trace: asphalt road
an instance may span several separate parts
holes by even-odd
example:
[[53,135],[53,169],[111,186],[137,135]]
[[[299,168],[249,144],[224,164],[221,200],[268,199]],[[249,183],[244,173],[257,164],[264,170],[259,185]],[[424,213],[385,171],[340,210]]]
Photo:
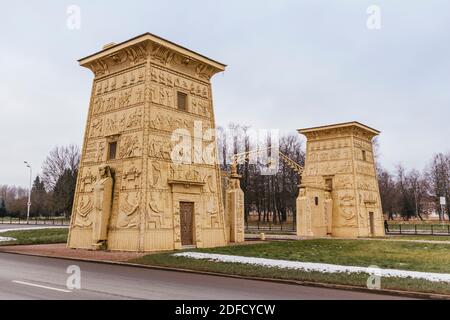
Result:
[[[399,297],[385,296],[368,293],[283,284],[251,280],[245,280],[180,272],[147,269],[125,266],[36,257],[4,253],[0,253],[0,299],[62,299],[66,300],[75,299],[156,299],[178,300],[193,299],[237,300],[246,299],[283,299],[287,300],[296,299],[395,299]],[[81,271],[81,290],[69,290],[65,284],[69,276],[66,272],[70,265],[78,265]]]

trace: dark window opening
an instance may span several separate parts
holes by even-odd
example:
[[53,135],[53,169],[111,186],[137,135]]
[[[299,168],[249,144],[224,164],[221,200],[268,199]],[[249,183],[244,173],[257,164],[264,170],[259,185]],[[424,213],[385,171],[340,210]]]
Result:
[[367,161],[366,151],[364,150],[362,150],[362,155],[363,161]]
[[178,109],[183,111],[187,111],[187,94],[186,94],[182,92],[177,92],[177,105]]
[[327,188],[331,190],[332,188],[332,179],[326,179],[325,182]]
[[319,197],[315,197],[315,205],[318,206],[319,204]]
[[117,146],[117,142],[110,142],[109,145],[108,156],[108,160],[115,160],[116,158]]

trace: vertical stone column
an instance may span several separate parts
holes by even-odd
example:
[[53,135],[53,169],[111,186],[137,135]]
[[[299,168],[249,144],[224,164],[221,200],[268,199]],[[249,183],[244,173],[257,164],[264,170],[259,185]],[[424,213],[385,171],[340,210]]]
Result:
[[327,227],[327,234],[330,235],[332,234],[332,226],[333,222],[332,220],[333,206],[333,202],[331,194],[331,192],[327,191],[325,192],[325,196],[324,211],[325,209],[324,215],[325,219],[325,223]]
[[229,241],[237,243],[245,241],[244,232],[244,193],[240,187],[240,180],[241,176],[237,173],[237,169],[236,165],[232,165],[231,170],[230,178],[228,186],[226,193],[226,197],[227,213],[229,215],[230,227],[230,236]]
[[306,188],[300,187],[299,195],[296,201],[297,216],[296,223],[297,236],[313,236],[312,230],[311,211],[311,207],[310,202],[307,195]]

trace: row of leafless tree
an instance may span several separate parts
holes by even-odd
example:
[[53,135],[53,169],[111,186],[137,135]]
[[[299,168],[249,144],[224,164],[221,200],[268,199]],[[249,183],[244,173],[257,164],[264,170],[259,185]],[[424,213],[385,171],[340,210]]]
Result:
[[[253,220],[276,223],[295,220],[296,199],[298,194],[299,176],[288,164],[280,159],[273,161],[277,154],[273,151],[263,152],[268,148],[275,151],[279,146],[279,151],[302,166],[306,158],[302,146],[302,141],[298,134],[288,134],[280,137],[275,134],[264,135],[245,126],[232,124],[225,128],[218,128],[218,152],[222,169],[228,171],[232,160],[232,155],[258,149],[262,151],[259,157],[250,157],[249,161],[241,162],[238,166],[238,172],[242,175],[241,186],[245,194],[245,221]],[[446,197],[445,213],[448,219],[450,210],[450,153],[447,154],[436,154],[422,172],[415,169],[407,170],[401,165],[397,166],[395,172],[390,172],[378,166],[378,176],[383,210],[389,219],[400,218],[409,219],[414,217],[425,219],[432,211],[440,212],[439,197]],[[31,216],[70,215],[71,211],[80,157],[78,146],[71,145],[66,147],[57,147],[50,152],[42,167],[42,174],[34,180],[31,197],[32,197]],[[20,187],[0,185],[0,216],[25,216],[28,190]]]
[[399,218],[400,217],[404,219],[417,218],[422,220],[428,217],[432,212],[439,213],[441,212],[440,198],[443,197],[447,200],[444,209],[445,218],[449,218],[450,208],[450,153],[444,154],[440,153],[433,156],[426,168],[422,172],[415,169],[410,170],[406,170],[404,166],[400,164],[396,166],[396,170],[392,173],[378,166],[378,177],[383,208],[383,210],[389,219]]
[[[80,158],[79,148],[73,144],[68,146],[55,147],[48,155],[42,167],[42,174],[35,177],[32,188],[31,195],[31,200],[32,204],[30,210],[30,216],[41,216],[70,215],[73,199]],[[28,189],[14,186],[0,185],[0,216],[25,216],[27,208],[26,204],[28,200]]]

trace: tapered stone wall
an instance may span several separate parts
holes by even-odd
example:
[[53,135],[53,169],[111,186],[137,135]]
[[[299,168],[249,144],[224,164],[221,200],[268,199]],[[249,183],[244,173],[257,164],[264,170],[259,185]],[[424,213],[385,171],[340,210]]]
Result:
[[[224,65],[185,48],[151,34],[145,34],[120,44],[107,46],[100,52],[80,60],[80,65],[93,71],[94,77],[82,152],[82,157],[76,189],[68,246],[72,248],[93,248],[94,194],[94,184],[99,180],[98,167],[104,165],[110,167],[114,181],[111,205],[111,216],[108,222],[107,248],[111,250],[150,251],[178,249],[182,247],[181,232],[192,232],[193,242],[196,247],[208,247],[225,245],[227,241],[220,172],[216,159],[216,142],[211,130],[215,129],[214,111],[210,78],[225,69]],[[180,217],[180,202],[194,202],[193,223],[191,230],[182,225]],[[180,141],[189,142],[191,147],[178,149]],[[179,99],[185,99],[185,104],[179,103]],[[174,154],[178,160],[174,162]]]

